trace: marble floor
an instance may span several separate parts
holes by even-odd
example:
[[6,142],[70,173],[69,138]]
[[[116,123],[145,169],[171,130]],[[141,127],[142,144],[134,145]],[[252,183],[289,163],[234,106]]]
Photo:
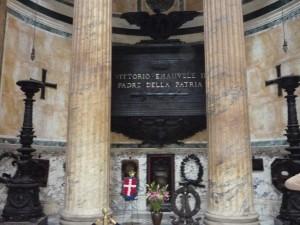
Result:
[[[130,220],[129,218],[128,220],[128,215],[126,216],[124,216],[120,215],[115,218],[122,224],[120,225],[152,225],[151,219],[150,217],[150,213],[145,213],[137,215],[132,215]],[[274,225],[274,221],[273,218],[269,217],[262,217],[264,218],[260,218],[260,224],[263,225]],[[49,216],[48,221],[48,225],[59,225],[59,217],[57,216]],[[172,214],[167,214],[166,216],[165,214],[161,225],[171,225],[171,221],[170,216]],[[123,221],[123,223],[120,221],[124,220],[125,218],[126,222]],[[204,224],[200,222],[201,225]]]
[[[141,213],[143,214],[129,215],[119,215],[114,218],[117,221],[122,225],[152,225],[150,214],[151,213]],[[59,217],[57,216],[49,216],[48,221],[48,225],[59,225]],[[167,215],[164,214],[164,216],[161,225],[170,225],[171,223],[171,221],[170,216],[172,215],[167,213]]]

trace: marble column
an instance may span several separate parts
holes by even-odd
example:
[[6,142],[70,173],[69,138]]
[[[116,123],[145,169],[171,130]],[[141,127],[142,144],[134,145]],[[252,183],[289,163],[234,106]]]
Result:
[[7,0],[1,0],[0,3],[0,79],[1,77],[2,72],[3,56],[4,44],[5,30],[6,24],[7,6]]
[[204,0],[205,51],[206,71],[207,109],[209,139],[209,150],[208,157],[209,165],[208,208],[205,217],[205,225],[227,225],[231,224],[240,225],[244,224],[251,225],[255,225],[259,224],[257,215],[254,210],[253,203],[252,171],[248,113],[246,79],[245,45],[242,12],[242,0]]
[[111,77],[111,21],[112,13],[111,8],[112,0],[75,0],[74,5],[74,15],[72,57],[72,68],[70,80],[69,95],[68,132],[66,160],[66,168],[65,207],[61,215],[60,223],[63,225],[90,225],[97,218],[101,216],[102,208],[109,208],[109,196],[110,140],[110,127]]

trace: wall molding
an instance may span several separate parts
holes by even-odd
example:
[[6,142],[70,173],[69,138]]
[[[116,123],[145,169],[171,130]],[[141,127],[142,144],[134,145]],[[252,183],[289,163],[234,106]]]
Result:
[[294,1],[291,2],[286,5],[283,10],[283,17],[282,14],[282,9],[280,8],[276,10],[271,14],[264,17],[264,19],[260,19],[258,18],[254,20],[247,22],[246,23],[246,30],[245,35],[250,35],[270,29],[279,25],[284,21],[286,22],[287,21],[295,19],[300,17],[300,1],[297,0],[296,2]]
[[68,0],[54,0],[56,1],[69,6],[73,7],[75,5],[72,3]]
[[44,24],[38,21],[36,21],[30,17],[28,17],[19,13],[20,12],[15,11],[12,9],[8,8],[8,13],[13,16],[17,18],[23,22],[31,25],[41,29],[43,30],[59,36],[67,38],[71,37],[73,35],[70,33],[68,33],[58,29],[52,27]]
[[72,35],[72,25],[64,23],[58,20],[52,18],[40,13],[36,13],[35,11],[28,7],[26,7],[21,3],[19,1],[13,0],[9,0],[8,3],[8,14],[13,16],[18,19],[32,26],[35,26],[41,29],[60,36],[65,37],[71,37]]
[[[300,17],[300,2],[297,0],[289,0],[284,9],[284,16],[282,19],[281,9],[282,3],[279,1],[274,2],[269,5],[245,15],[245,34],[246,36],[255,34],[272,28],[280,24],[283,20],[286,21]],[[31,8],[27,7],[21,1],[32,2],[28,0],[9,0],[8,5],[8,13],[16,17],[24,22],[60,36],[67,37],[72,37],[72,24],[68,18],[69,22],[58,20],[64,16],[62,13],[61,17],[55,12],[56,17],[54,18],[46,14],[52,11],[50,10],[43,10],[37,13]],[[119,14],[113,14],[113,22],[115,25],[112,29],[114,34],[123,35],[126,39],[130,36],[138,36],[141,40],[145,38],[139,29],[135,26],[129,25],[125,20],[121,19]],[[203,16],[199,16],[179,29],[175,36],[185,36],[203,33]],[[65,4],[70,1],[58,0],[60,2]],[[254,4],[253,0],[246,4]],[[250,18],[249,14],[256,18]],[[198,41],[202,41],[200,36]],[[196,27],[195,24],[201,24]],[[261,15],[265,15],[262,19]]]
[[[255,148],[278,147],[286,147],[288,142],[284,139],[269,139],[267,140],[252,140],[251,143],[251,147]],[[66,141],[57,141],[47,140],[37,139],[33,142],[35,146],[50,147],[66,147]],[[208,147],[207,142],[200,142],[196,143],[189,143],[175,144],[164,146],[164,148],[206,148]],[[134,148],[132,149],[141,148],[161,148],[157,146],[143,145],[135,143],[112,143],[111,146],[113,148]],[[2,136],[1,138],[0,136],[0,144],[19,145],[19,140],[18,138]]]

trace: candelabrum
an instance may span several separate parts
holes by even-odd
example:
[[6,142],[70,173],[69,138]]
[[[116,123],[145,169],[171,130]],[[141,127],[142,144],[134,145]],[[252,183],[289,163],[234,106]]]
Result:
[[286,76],[274,80],[266,81],[266,86],[276,84],[287,93],[286,98],[287,102],[288,116],[288,122],[285,136],[287,137],[287,141],[289,145],[286,149],[290,154],[287,155],[286,158],[281,158],[277,159],[272,163],[271,168],[272,181],[275,187],[283,194],[281,207],[280,214],[275,221],[275,224],[291,225],[295,225],[300,224],[300,191],[295,191],[287,189],[284,184],[286,180],[295,175],[300,173],[300,132],[298,120],[297,116],[296,99],[295,91],[300,85],[300,76],[294,75]]
[[[31,80],[24,80],[16,82],[24,93],[26,97],[24,100],[25,104],[25,108],[23,124],[19,137],[20,137],[20,141],[21,147],[17,149],[17,153],[8,152],[1,155],[0,160],[4,158],[13,158],[13,165],[17,167],[16,173],[12,177],[6,173],[0,178],[0,182],[5,183],[8,189],[7,200],[3,212],[2,217],[4,221],[13,222],[21,222],[21,224],[26,224],[21,221],[30,221],[34,224],[45,225],[47,224],[47,220],[44,216],[41,204],[39,198],[39,188],[40,184],[35,176],[37,171],[42,169],[37,159],[33,159],[32,153],[36,151],[31,147],[34,137],[34,132],[32,120],[34,96],[40,89],[44,85],[40,82]],[[36,221],[40,221],[37,224]]]

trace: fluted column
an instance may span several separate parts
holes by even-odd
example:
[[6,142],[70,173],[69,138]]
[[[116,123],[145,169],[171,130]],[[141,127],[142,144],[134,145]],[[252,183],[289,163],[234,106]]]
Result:
[[109,206],[109,172],[110,128],[111,75],[111,19],[112,15],[111,8],[112,0],[75,0],[74,7],[73,44],[72,49],[73,56],[69,92],[68,143],[66,161],[66,180],[65,207],[61,217],[61,224],[66,225],[90,225],[96,217],[99,218],[102,208]]
[[7,5],[7,0],[0,0],[0,79],[1,77],[2,71],[3,57],[4,43],[5,31],[6,23]]
[[245,48],[242,9],[242,0],[204,0],[205,42],[207,104],[209,139],[209,175],[208,208],[205,218],[205,225],[211,225],[232,224],[239,225],[243,224],[254,225],[258,224],[258,215],[254,212],[253,201],[252,172],[249,130],[248,107],[247,102]]

